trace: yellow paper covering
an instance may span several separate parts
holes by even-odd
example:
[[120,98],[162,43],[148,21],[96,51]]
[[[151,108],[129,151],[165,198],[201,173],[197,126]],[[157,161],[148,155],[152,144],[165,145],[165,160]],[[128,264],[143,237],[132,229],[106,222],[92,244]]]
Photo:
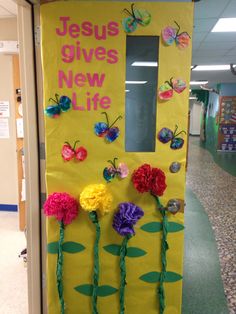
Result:
[[[184,134],[185,143],[181,150],[171,150],[169,146],[156,141],[156,151],[152,153],[137,153],[125,152],[125,79],[126,57],[126,35],[121,26],[122,18],[127,17],[123,12],[124,7],[130,9],[131,2],[79,2],[65,1],[41,5],[42,51],[44,86],[44,107],[49,105],[48,99],[56,94],[70,96],[75,91],[79,105],[84,105],[87,91],[94,95],[97,91],[102,96],[108,95],[112,100],[111,108],[107,110],[87,111],[70,110],[56,119],[45,117],[46,133],[46,173],[47,193],[58,192],[67,192],[77,198],[85,186],[92,183],[106,183],[101,173],[107,165],[107,160],[117,157],[128,165],[131,173],[145,162],[163,170],[166,174],[167,188],[161,201],[164,205],[172,198],[184,199],[185,189],[185,171],[187,138]],[[145,214],[136,227],[136,236],[130,240],[129,245],[138,247],[148,252],[144,257],[126,259],[127,267],[126,314],[160,313],[157,295],[157,284],[145,283],[138,278],[149,271],[161,271],[160,254],[161,233],[147,233],[141,230],[139,226],[152,221],[161,221],[154,200],[148,193],[139,194],[134,188],[129,177],[123,180],[114,179],[108,187],[114,198],[114,212],[119,202],[131,201],[144,209]],[[76,292],[73,288],[79,285],[92,283],[93,249],[95,235],[94,228],[86,213],[80,210],[79,217],[65,229],[65,241],[74,241],[83,244],[87,249],[77,254],[64,254],[64,296],[67,314],[91,313],[91,298]],[[153,35],[160,36],[161,30],[167,26],[174,26],[174,21],[179,22],[182,31],[187,31],[191,37],[193,18],[193,3],[157,3],[137,2],[136,7],[148,10],[153,17],[148,27],[140,27],[131,35]],[[119,269],[119,258],[104,251],[102,247],[113,243],[121,244],[122,239],[112,228],[113,213],[101,218],[100,267],[101,272],[100,285],[109,285],[119,289],[120,274]],[[184,78],[189,83],[191,59],[191,46],[181,52],[174,43],[171,47],[164,46],[160,39],[159,52],[158,87],[172,76]],[[174,130],[177,123],[180,130],[187,130],[188,118],[188,103],[189,91],[187,87],[180,95],[175,93],[172,99],[164,103],[157,100],[157,133],[163,126]],[[105,25],[112,20],[119,23],[119,35],[98,41],[93,37],[81,36],[73,39],[68,36],[60,37],[56,35],[55,29],[61,25],[59,16],[69,16],[72,23],[92,22],[99,25]],[[95,60],[90,63],[76,60],[67,64],[61,60],[61,47],[66,44],[74,44],[79,40],[82,48],[91,48],[99,46],[118,50],[120,60],[114,64]],[[71,70],[75,73],[105,73],[106,77],[102,87],[78,87],[74,84],[72,88],[58,88],[58,69],[66,71]],[[169,250],[167,252],[167,270],[183,274],[183,232],[168,233]],[[107,111],[111,121],[121,114],[124,118],[116,123],[122,133],[114,143],[106,144],[104,140],[95,135],[93,130],[95,122],[104,121],[101,111]],[[48,314],[60,313],[56,284],[56,254],[48,254],[47,269]],[[166,307],[165,314],[181,314],[182,280],[174,283],[165,283],[166,299]],[[88,158],[80,163],[62,161],[61,149],[65,140],[71,143],[80,138],[80,144],[88,149]],[[119,313],[119,293],[110,296],[98,298],[98,309],[101,314],[112,314]],[[47,226],[48,243],[59,240],[59,226],[54,218],[49,218]],[[170,173],[169,166],[174,160],[182,163],[181,170],[176,174]],[[183,224],[184,220],[183,213],[170,216],[168,220]]]

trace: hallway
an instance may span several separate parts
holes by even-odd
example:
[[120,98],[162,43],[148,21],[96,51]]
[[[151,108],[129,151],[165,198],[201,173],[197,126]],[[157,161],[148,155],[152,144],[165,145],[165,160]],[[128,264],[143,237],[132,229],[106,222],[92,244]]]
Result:
[[[220,259],[221,274],[223,281],[225,294],[227,298],[230,314],[236,314],[236,284],[235,267],[236,263],[235,248],[236,237],[235,233],[236,217],[236,178],[223,170],[214,162],[210,153],[199,146],[199,137],[190,137],[189,156],[189,162],[187,176],[187,187],[192,190],[200,201],[208,216],[214,232]],[[212,251],[209,251],[208,259],[212,256]],[[186,209],[186,219],[188,214],[188,206]],[[192,208],[192,201],[190,207]],[[218,312],[213,313],[218,314]]]

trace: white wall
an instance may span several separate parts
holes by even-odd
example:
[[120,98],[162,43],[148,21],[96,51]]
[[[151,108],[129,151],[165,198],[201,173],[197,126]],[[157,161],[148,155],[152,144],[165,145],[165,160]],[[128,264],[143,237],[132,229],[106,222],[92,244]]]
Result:
[[200,130],[201,112],[201,103],[197,102],[193,102],[191,105],[190,118],[190,128],[189,133],[192,135],[200,135]]
[[[18,204],[17,162],[16,147],[16,138],[15,115],[14,93],[13,86],[13,80],[12,57],[8,55],[0,54],[0,100],[5,100],[10,101],[10,114],[9,123],[10,139],[0,139],[0,204]],[[0,19],[0,40],[17,40],[17,28],[16,19],[12,18],[8,19]]]

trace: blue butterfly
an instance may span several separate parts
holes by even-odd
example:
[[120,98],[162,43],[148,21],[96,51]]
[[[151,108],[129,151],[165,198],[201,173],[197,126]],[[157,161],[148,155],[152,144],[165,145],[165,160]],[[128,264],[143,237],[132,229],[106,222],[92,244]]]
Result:
[[53,101],[56,105],[49,105],[45,110],[45,114],[49,117],[53,118],[57,118],[61,113],[62,112],[67,112],[71,107],[71,100],[70,98],[66,96],[61,96],[60,99],[58,94],[55,94],[55,98],[57,99],[50,98],[49,100]]
[[106,140],[111,143],[112,142],[116,140],[120,133],[120,131],[118,127],[111,127],[120,119],[122,119],[122,116],[118,116],[116,120],[110,125],[109,122],[108,116],[106,112],[102,112],[101,114],[105,114],[107,123],[101,122],[96,123],[94,126],[94,131],[97,136],[101,137],[105,137]]
[[186,132],[182,130],[182,131],[176,134],[177,130],[178,130],[178,126],[176,125],[174,132],[168,128],[162,128],[159,132],[157,136],[160,142],[164,143],[165,144],[171,141],[170,146],[170,148],[175,150],[178,149],[182,148],[184,144],[184,139],[176,137],[182,133],[186,134]]

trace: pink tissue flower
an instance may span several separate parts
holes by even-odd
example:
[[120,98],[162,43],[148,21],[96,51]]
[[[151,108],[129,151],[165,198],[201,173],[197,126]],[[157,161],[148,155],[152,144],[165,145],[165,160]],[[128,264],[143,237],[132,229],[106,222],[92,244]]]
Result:
[[62,193],[56,192],[50,195],[49,195],[43,207],[45,216],[55,216],[55,217],[58,221],[62,221],[66,225],[71,224],[72,220],[76,218],[78,214],[78,204],[75,198],[66,193]]

